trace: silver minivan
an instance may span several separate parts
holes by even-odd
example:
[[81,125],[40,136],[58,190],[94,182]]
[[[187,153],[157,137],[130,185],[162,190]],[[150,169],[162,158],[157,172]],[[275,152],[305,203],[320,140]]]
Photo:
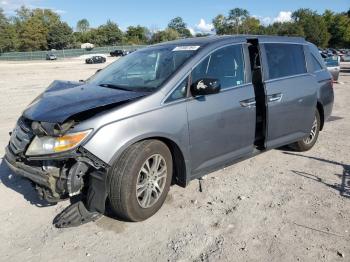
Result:
[[331,75],[327,70],[315,46],[300,37],[246,36],[215,36],[178,40],[147,47],[123,57],[83,82],[55,81],[25,109],[12,133],[6,152],[5,160],[12,171],[32,181],[40,197],[52,203],[71,198],[72,204],[58,215],[53,221],[57,227],[75,226],[95,219],[105,213],[106,205],[115,216],[127,221],[142,221],[156,213],[161,207],[172,184],[177,184],[184,187],[192,180],[223,167],[278,147],[289,145],[295,150],[304,151],[312,148],[326,120],[331,114],[334,99]]

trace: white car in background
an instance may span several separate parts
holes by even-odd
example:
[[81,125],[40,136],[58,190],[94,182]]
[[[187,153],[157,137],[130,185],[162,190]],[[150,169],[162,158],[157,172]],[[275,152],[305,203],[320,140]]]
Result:
[[336,82],[338,81],[340,72],[340,65],[339,56],[332,56],[324,59],[328,70],[332,75],[333,81]]

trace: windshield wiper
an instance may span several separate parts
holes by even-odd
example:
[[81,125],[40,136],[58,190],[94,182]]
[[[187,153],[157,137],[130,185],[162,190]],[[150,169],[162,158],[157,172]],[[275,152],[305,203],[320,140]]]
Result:
[[155,88],[147,87],[134,87],[129,89],[122,86],[112,84],[104,83],[103,84],[99,84],[99,86],[121,90],[133,92],[145,92],[149,93],[150,92],[154,92],[155,90]]
[[128,89],[124,87],[112,84],[104,83],[103,84],[99,84],[99,86],[103,87],[116,89],[120,90],[129,91],[133,91],[135,90]]

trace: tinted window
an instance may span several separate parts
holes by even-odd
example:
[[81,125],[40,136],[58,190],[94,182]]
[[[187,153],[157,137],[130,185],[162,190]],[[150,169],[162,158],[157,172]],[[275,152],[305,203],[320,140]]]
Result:
[[244,70],[244,63],[242,49],[242,45],[236,45],[223,48],[215,52],[210,55],[205,59],[193,70],[192,75],[192,82],[195,82],[201,79],[206,78],[212,78],[220,80],[222,90],[223,89],[239,85],[245,83]]
[[166,102],[170,102],[186,97],[187,92],[188,78],[187,76],[176,88],[172,93],[167,99]]
[[311,55],[311,67],[313,72],[318,71],[323,69],[321,65],[318,61],[314,56],[315,55]]
[[271,79],[289,76],[306,73],[306,69],[304,53],[302,45],[292,44],[265,44],[265,47],[268,65],[269,75],[269,79]]

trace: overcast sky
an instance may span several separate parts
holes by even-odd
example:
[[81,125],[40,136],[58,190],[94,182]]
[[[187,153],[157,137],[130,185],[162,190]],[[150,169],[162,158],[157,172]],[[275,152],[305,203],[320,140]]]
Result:
[[14,14],[14,10],[23,5],[33,8],[37,7],[44,8],[51,8],[60,14],[63,20],[65,20],[74,28],[78,19],[87,18],[91,26],[95,27],[106,22],[109,19],[113,20],[124,30],[130,25],[141,25],[149,27],[152,29],[160,29],[165,28],[169,20],[177,16],[182,16],[190,29],[197,32],[204,32],[209,31],[212,27],[212,19],[219,14],[227,14],[228,10],[238,7],[247,9],[251,15],[260,19],[262,23],[266,24],[276,21],[286,21],[290,20],[291,12],[299,8],[310,8],[321,13],[326,9],[330,9],[336,12],[347,11],[350,7],[350,0],[267,0],[263,1],[255,0],[239,0],[235,1],[231,0],[175,0],[171,1],[165,0],[102,0],[98,1],[80,0],[0,0],[0,7],[3,8],[8,15]]

